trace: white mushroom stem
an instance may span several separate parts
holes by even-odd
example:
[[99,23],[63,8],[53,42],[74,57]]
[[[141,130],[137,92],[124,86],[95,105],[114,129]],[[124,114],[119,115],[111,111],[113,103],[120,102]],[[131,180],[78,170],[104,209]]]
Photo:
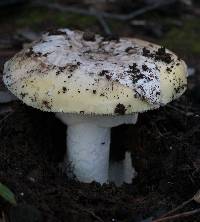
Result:
[[132,179],[136,177],[137,175],[137,171],[136,173],[134,166],[133,168],[132,162],[131,153],[127,151],[126,151],[124,160],[118,161],[112,161],[110,162],[109,173],[109,181],[113,182],[118,186],[122,185],[124,183],[122,182],[128,183],[132,183]]
[[97,125],[88,123],[80,123],[82,124],[71,125],[68,127],[67,138],[67,143],[68,151],[67,153],[68,161],[72,163],[72,166],[74,170],[74,173],[79,180],[85,182],[97,181],[103,183],[108,180],[109,158],[110,133],[110,128],[97,127]]
[[137,114],[132,115],[114,116],[96,116],[68,114],[62,113],[57,113],[56,116],[63,122],[68,125],[67,138],[67,145],[66,164],[71,164],[73,173],[79,181],[85,182],[89,182],[96,181],[100,183],[105,183],[109,181],[109,164],[110,142],[110,135],[111,127],[117,126],[123,124],[134,124],[137,120]]

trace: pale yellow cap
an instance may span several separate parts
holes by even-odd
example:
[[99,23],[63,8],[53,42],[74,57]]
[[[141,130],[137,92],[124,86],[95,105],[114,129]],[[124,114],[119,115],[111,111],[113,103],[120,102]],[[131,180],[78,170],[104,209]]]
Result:
[[103,115],[129,114],[157,108],[164,105],[183,94],[186,89],[187,83],[187,68],[183,60],[180,59],[170,51],[157,45],[137,39],[129,38],[121,38],[118,40],[107,40],[99,35],[77,31],[72,31],[68,29],[62,29],[57,31],[45,34],[40,41],[34,43],[27,49],[21,51],[5,64],[3,80],[9,90],[26,104],[44,111]]

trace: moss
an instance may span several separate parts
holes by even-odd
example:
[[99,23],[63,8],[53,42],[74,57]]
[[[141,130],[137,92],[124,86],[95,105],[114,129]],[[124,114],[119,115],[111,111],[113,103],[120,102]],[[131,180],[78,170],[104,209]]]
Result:
[[34,30],[38,30],[42,27],[48,27],[47,23],[51,27],[74,27],[78,28],[83,29],[87,28],[93,25],[97,25],[96,19],[94,17],[88,16],[83,16],[78,14],[70,13],[59,12],[55,10],[47,10],[43,8],[27,8],[27,10],[24,10],[23,13],[16,17],[15,22],[16,27],[20,28],[27,27],[28,27]]
[[31,10],[27,9],[28,10],[24,10],[22,14],[15,18],[15,23],[16,27],[22,28],[27,26],[31,28],[35,28],[36,25],[39,24],[48,18],[48,13],[46,13],[42,10],[41,9],[35,10],[36,9]]
[[89,16],[84,16],[76,14],[70,13],[72,14],[68,14],[68,21],[65,21],[65,25],[72,26],[78,26],[83,29],[85,29],[93,25],[97,25],[98,24],[95,17]]
[[122,29],[126,24],[124,22],[116,20],[114,20],[110,19],[112,20],[108,20],[110,28],[113,30],[118,30],[118,31]]
[[186,55],[187,54],[200,54],[200,42],[199,40],[200,32],[199,28],[200,20],[199,18],[192,18],[192,19],[185,21],[183,27],[177,28],[178,27],[173,27],[165,36],[160,42],[160,44],[164,45],[169,48],[173,50],[176,50]]

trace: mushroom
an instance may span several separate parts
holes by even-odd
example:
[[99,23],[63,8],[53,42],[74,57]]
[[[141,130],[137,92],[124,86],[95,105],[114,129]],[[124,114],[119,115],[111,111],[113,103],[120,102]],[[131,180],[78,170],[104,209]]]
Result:
[[[126,169],[130,170],[129,165],[120,163],[116,166],[109,166],[110,133],[111,128],[123,124],[136,124],[138,113],[154,109],[166,104],[182,95],[186,89],[187,81],[186,76],[187,72],[185,63],[169,50],[151,43],[137,39],[130,38],[112,39],[107,39],[99,35],[88,32],[74,31],[67,29],[60,29],[44,34],[40,41],[35,42],[28,48],[24,49],[5,63],[3,81],[9,90],[26,104],[43,111],[52,112],[68,126],[67,133],[67,152],[65,160],[66,164],[71,163],[74,175],[81,181],[86,182],[96,181],[102,183],[109,181],[109,167],[112,180],[118,183],[126,182],[130,182],[130,178],[126,179],[127,175]],[[119,179],[116,170],[120,166],[125,168],[122,174]]]

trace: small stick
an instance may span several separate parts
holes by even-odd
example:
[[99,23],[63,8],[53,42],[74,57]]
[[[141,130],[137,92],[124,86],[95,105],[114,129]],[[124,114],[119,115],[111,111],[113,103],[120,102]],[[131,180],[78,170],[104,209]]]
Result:
[[99,11],[98,11],[93,8],[92,10],[94,13],[101,26],[103,27],[105,35],[106,34],[107,35],[111,35],[112,33],[109,26],[108,25],[106,21]]
[[200,208],[198,208],[198,209],[190,211],[184,212],[185,213],[180,213],[175,215],[162,218],[157,219],[152,221],[153,222],[161,222],[168,221],[170,220],[183,218],[191,216],[195,214],[200,213]]
[[164,218],[168,216],[181,209],[186,205],[192,201],[193,201],[193,197],[188,200],[182,203],[182,204],[178,206],[174,209],[173,209],[160,217],[163,218]]
[[148,5],[143,8],[136,10],[126,15],[120,14],[112,14],[104,12],[102,12],[102,15],[105,17],[118,20],[125,21],[130,20],[136,17],[145,13],[156,9],[163,6],[169,5],[177,1],[175,0],[167,0],[169,1],[161,0],[163,1],[158,1],[158,2],[152,5]]
[[87,209],[80,208],[80,210],[81,210],[89,214],[95,219],[100,222],[104,222],[103,219],[102,219],[98,216],[92,211]]
[[3,122],[7,119],[8,119],[8,117],[12,115],[14,112],[11,112],[6,115],[1,119],[0,120],[0,124]]
[[152,5],[148,5],[143,8],[137,10],[132,12],[132,13],[125,15],[127,14],[113,14],[101,11],[98,11],[92,8],[91,10],[85,9],[69,6],[61,5],[57,3],[49,3],[37,1],[33,3],[33,6],[42,6],[52,9],[58,10],[64,12],[70,12],[84,15],[96,17],[99,22],[103,28],[106,35],[111,35],[112,33],[105,19],[106,18],[114,19],[124,21],[130,20],[149,11],[151,11],[163,6],[169,5],[177,1],[175,0],[167,0],[169,1],[162,0]]
[[173,209],[160,217],[159,219],[166,218],[175,212],[181,209],[188,204],[193,201],[198,202],[196,203],[200,203],[200,190],[198,190],[193,197],[187,200],[178,206],[174,209]]
[[195,115],[194,114],[193,112],[186,112],[175,106],[169,105],[165,106],[167,107],[174,110],[175,111],[176,111],[182,114],[183,115],[187,116],[191,115]]
[[[162,0],[152,5],[148,5],[143,8],[139,9],[128,14],[115,14],[104,12],[98,12],[100,13],[102,17],[107,18],[119,20],[124,21],[130,20],[149,11],[151,11],[163,6],[169,5],[177,1],[178,0],[167,0],[169,1]],[[37,1],[33,3],[33,6],[43,6],[52,9],[54,9],[67,12],[71,12],[85,15],[96,16],[96,15],[94,12],[94,11],[70,6],[61,5],[57,3],[46,3],[39,1]]]

